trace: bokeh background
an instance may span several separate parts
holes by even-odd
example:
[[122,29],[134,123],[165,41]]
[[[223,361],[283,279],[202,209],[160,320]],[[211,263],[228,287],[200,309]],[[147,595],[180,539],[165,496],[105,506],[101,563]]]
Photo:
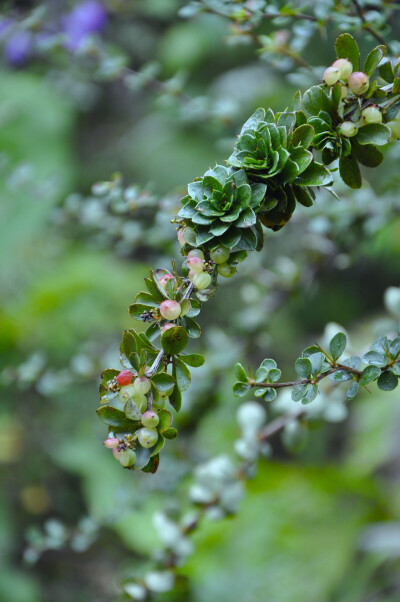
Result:
[[[107,602],[118,598],[120,577],[139,571],[160,545],[151,517],[155,510],[175,505],[186,490],[193,464],[221,452],[230,452],[238,431],[234,415],[239,402],[232,393],[234,361],[255,367],[265,357],[275,357],[290,380],[294,361],[304,347],[335,331],[335,322],[349,333],[353,351],[359,353],[390,323],[383,297],[388,286],[399,286],[400,258],[399,148],[388,147],[384,167],[367,171],[364,189],[352,194],[338,183],[341,202],[322,194],[314,208],[301,210],[282,233],[267,232],[264,250],[239,267],[237,276],[226,282],[200,315],[204,335],[192,348],[207,355],[205,367],[194,372],[194,387],[187,393],[182,414],[175,419],[182,430],[179,439],[168,444],[157,476],[122,471],[102,445],[104,427],[96,418],[98,375],[102,368],[117,364],[120,331],[132,325],[127,309],[150,266],[168,267],[170,257],[180,258],[175,229],[170,223],[188,182],[228,156],[241,123],[257,106],[286,107],[297,87],[310,85],[334,59],[332,47],[336,32],[328,28],[321,44],[321,34],[299,29],[288,34],[299,40],[299,51],[312,70],[297,65],[288,57],[260,52],[223,17],[204,13],[187,20],[177,13],[186,4],[175,0],[103,3],[107,18],[96,33],[106,51],[103,58],[90,46],[63,52],[57,37],[75,3],[54,2],[46,18],[51,27],[40,37],[40,27],[28,28],[31,43],[21,60],[10,52],[6,23],[30,18],[37,2],[3,2],[0,31],[3,56],[0,74],[0,402],[0,600],[18,602]],[[335,400],[335,411],[272,443],[273,454],[260,464],[238,515],[218,522],[206,521],[193,538],[196,550],[181,571],[190,581],[185,595],[159,595],[164,600],[239,602],[311,602],[398,601],[400,597],[400,393],[382,393],[375,386],[345,405],[343,391]],[[363,51],[372,46],[371,37],[359,36]],[[259,26],[261,33],[270,34],[273,28],[267,21]],[[394,16],[392,36],[395,41],[399,22]]]

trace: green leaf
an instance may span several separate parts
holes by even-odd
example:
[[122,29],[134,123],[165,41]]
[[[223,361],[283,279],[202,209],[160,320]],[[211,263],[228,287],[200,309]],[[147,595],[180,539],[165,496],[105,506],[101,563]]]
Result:
[[377,379],[379,376],[381,372],[380,368],[378,366],[370,365],[364,369],[360,378],[359,381],[360,386],[364,386]]
[[271,402],[275,400],[277,396],[277,392],[274,388],[270,387],[271,388],[267,388],[263,397],[263,399],[267,402]]
[[149,462],[150,458],[150,453],[151,453],[149,448],[144,448],[138,445],[135,450],[136,454],[135,464],[133,465],[132,470],[140,470],[144,468]]
[[361,164],[368,167],[373,168],[378,166],[382,163],[384,156],[381,151],[376,148],[373,144],[369,144],[361,145],[354,140],[352,144],[352,147],[354,155]]
[[151,380],[157,389],[159,391],[167,395],[171,393],[175,385],[175,381],[173,377],[165,372],[159,372],[152,376]]
[[185,328],[181,326],[174,326],[164,331],[161,336],[161,344],[165,352],[169,355],[177,355],[187,346],[188,342],[188,334]]
[[203,365],[205,361],[205,357],[203,355],[199,354],[189,354],[185,355],[180,355],[180,359],[186,363],[188,365],[192,367],[199,367]]
[[312,373],[312,364],[309,358],[298,358],[295,363],[295,370],[298,375],[302,378],[304,378],[308,379],[311,377]]
[[394,75],[393,68],[391,61],[389,59],[383,63],[379,66],[379,73],[382,78],[389,83],[393,83],[394,79]]
[[316,397],[318,393],[319,389],[318,390],[318,385],[314,384],[311,384],[306,386],[306,391],[304,396],[300,402],[304,405],[311,403]]
[[161,286],[156,286],[158,285],[154,282],[153,275],[152,278],[145,278],[145,283],[148,290],[150,294],[161,302],[166,298],[168,298],[168,297],[165,291]]
[[[178,412],[179,412],[181,408],[182,396],[180,391],[178,387],[174,387],[172,394],[170,394],[169,398],[169,402],[174,409]],[[174,369],[172,374],[176,376],[176,373]]]
[[305,384],[301,384],[303,385],[295,385],[292,390],[291,392],[291,396],[293,401],[297,402],[302,400],[306,393],[307,385]]
[[340,382],[344,382],[353,378],[353,377],[352,373],[345,370],[339,370],[331,375],[330,374],[330,379],[335,382],[340,383]]
[[135,303],[141,303],[148,306],[153,307],[159,307],[159,301],[155,299],[151,293],[141,291],[136,295],[135,299]]
[[123,333],[121,345],[121,352],[123,352],[127,358],[129,358],[131,354],[136,352],[137,348],[136,347],[136,343],[135,338],[131,331],[125,330]]
[[273,368],[273,369],[270,370],[268,374],[268,380],[273,383],[275,383],[279,381],[281,377],[281,371],[282,370]]
[[360,52],[357,43],[353,37],[348,33],[341,34],[336,40],[335,45],[336,54],[338,58],[344,58],[348,59],[352,63],[354,71],[359,71],[360,63]]
[[236,382],[233,387],[233,391],[236,396],[241,397],[245,396],[250,390],[250,386],[244,384],[240,382]]
[[134,399],[128,399],[126,403],[124,408],[124,412],[127,418],[128,418],[135,421],[140,421],[141,419],[141,415],[142,415],[138,407],[134,401],[132,400]]
[[291,142],[294,147],[301,146],[305,148],[311,146],[315,133],[314,129],[311,125],[307,124],[303,124],[298,127],[294,131],[292,135]]
[[151,306],[142,304],[140,303],[135,303],[131,305],[130,304],[129,311],[128,309],[130,315],[135,319],[139,320],[140,321],[142,320],[141,315],[145,312],[151,311],[153,309]]
[[241,231],[241,239],[237,242],[237,246],[241,249],[248,251],[252,251],[256,249],[257,243],[257,236],[252,227]]
[[361,188],[362,183],[362,179],[360,169],[357,161],[353,154],[346,157],[345,158],[342,154],[339,160],[339,172],[342,179],[346,185],[353,189],[357,189]]
[[101,381],[99,389],[101,395],[104,394],[108,394],[109,392],[107,388],[107,383],[118,375],[120,371],[119,370],[111,369],[105,369],[101,374]]
[[163,433],[171,426],[173,419],[172,414],[168,410],[162,409],[158,414],[159,419],[159,423],[156,429],[162,433]]
[[166,439],[171,440],[176,438],[178,434],[178,433],[177,429],[173,428],[168,428],[167,430],[163,432],[163,437]]
[[330,353],[333,360],[336,361],[343,353],[346,347],[347,341],[346,335],[340,331],[334,336],[330,342]]
[[[157,471],[159,464],[159,454],[152,456],[149,461],[142,469],[143,472],[148,473],[155,474]],[[135,469],[135,465],[131,468]]]
[[378,379],[377,383],[379,388],[382,390],[387,391],[391,391],[395,389],[397,387],[398,383],[398,379],[390,370],[383,372]]
[[350,400],[354,398],[358,392],[359,390],[359,383],[355,381],[351,383],[346,392],[346,399]]
[[174,370],[174,374],[177,387],[183,392],[189,388],[191,380],[190,372],[186,366],[184,362],[177,358],[174,358],[173,362]]
[[389,127],[383,124],[375,123],[370,123],[360,128],[356,137],[355,138],[356,142],[362,145],[368,144],[383,145],[389,142],[391,135],[391,131]]
[[380,45],[373,49],[367,56],[364,63],[363,72],[367,74],[370,77],[373,73],[382,59],[387,50],[385,45]]
[[303,105],[306,111],[312,115],[318,115],[320,111],[325,111],[330,114],[332,107],[331,102],[329,98],[321,87],[322,86],[314,86],[307,90],[303,97]]
[[118,428],[119,431],[135,431],[141,427],[141,423],[127,418],[124,412],[113,407],[109,406],[102,406],[97,409],[97,414],[100,419],[106,424],[111,427]]
[[193,319],[188,317],[189,316],[185,316],[182,320],[183,325],[187,331],[189,337],[192,338],[199,338],[201,334],[201,329],[199,325]]
[[248,383],[248,377],[244,368],[241,363],[236,363],[234,367],[234,373],[237,380],[242,383]]
[[333,180],[331,172],[326,167],[321,164],[317,163],[314,160],[308,167],[305,171],[296,178],[295,183],[304,186],[323,186],[330,185]]

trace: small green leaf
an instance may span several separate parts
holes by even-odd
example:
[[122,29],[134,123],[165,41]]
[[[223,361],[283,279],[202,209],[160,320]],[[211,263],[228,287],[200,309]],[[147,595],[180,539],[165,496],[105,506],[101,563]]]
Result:
[[342,154],[339,160],[339,172],[342,179],[346,185],[353,189],[357,189],[361,188],[362,183],[362,179],[360,169],[357,161],[353,154],[345,157]]
[[152,311],[154,308],[148,305],[146,305],[139,303],[135,303],[131,305],[130,306],[128,311],[133,318],[141,321],[142,320],[141,315],[146,312]]
[[353,37],[348,33],[341,34],[336,40],[335,45],[336,54],[338,58],[344,58],[348,59],[352,63],[354,71],[359,71],[360,63],[360,52],[357,43]]
[[238,382],[234,384],[233,389],[235,395],[239,397],[242,397],[246,395],[249,390],[250,392],[250,386],[239,382]]
[[311,125],[307,124],[303,124],[296,128],[292,134],[291,143],[294,147],[301,146],[305,148],[311,146],[315,133],[314,129]]
[[263,399],[267,402],[271,402],[275,400],[277,396],[277,392],[274,388],[270,387],[271,388],[267,388],[263,397]]
[[[142,469],[143,472],[148,473],[155,474],[157,471],[159,464],[159,454],[152,456],[147,464]],[[135,465],[131,468],[135,469]]]
[[122,341],[121,346],[121,352],[123,352],[127,358],[129,358],[131,354],[136,352],[137,348],[136,347],[136,343],[135,338],[132,333],[131,331],[125,330],[123,333]]
[[319,389],[318,390],[318,385],[314,384],[311,384],[306,386],[306,391],[304,396],[300,402],[304,405],[311,403],[316,397],[318,393]]
[[142,415],[138,407],[134,401],[132,400],[134,399],[128,399],[128,400],[125,405],[124,410],[126,417],[132,420],[139,421],[141,420],[141,415]]
[[304,378],[308,379],[311,377],[312,373],[312,364],[309,358],[298,358],[295,363],[295,370],[298,375],[302,378]]
[[390,370],[383,372],[378,379],[377,383],[379,388],[382,390],[387,391],[391,391],[395,389],[397,387],[398,383],[398,377],[394,375]]
[[379,66],[379,73],[382,78],[389,83],[393,83],[394,79],[394,75],[393,68],[391,61],[389,59],[383,63]]
[[386,46],[382,45],[373,49],[367,56],[364,63],[363,72],[367,74],[370,77],[373,73],[387,51]]
[[381,151],[377,149],[377,147],[372,144],[359,145],[354,139],[352,146],[353,151],[354,155],[361,164],[368,167],[373,168],[379,166],[383,162],[384,156]]
[[185,328],[181,326],[174,326],[164,331],[161,336],[161,344],[165,352],[169,355],[176,355],[180,353],[187,345],[188,341],[188,334]]
[[189,337],[192,338],[199,338],[201,334],[201,329],[199,325],[191,318],[187,316],[186,316],[182,318],[182,323],[185,328],[187,331]]
[[175,385],[175,381],[173,377],[165,372],[160,372],[152,376],[151,380],[157,389],[159,391],[167,395],[171,393]]
[[377,379],[379,376],[381,372],[380,368],[378,366],[370,365],[364,369],[360,378],[359,381],[360,386],[364,386]]
[[163,433],[171,426],[173,418],[172,419],[172,414],[168,410],[162,409],[158,414],[159,419],[159,423],[156,429],[162,433]]
[[[173,391],[169,396],[169,402],[174,409],[178,412],[179,412],[181,408],[182,396],[180,391],[178,387],[174,387]],[[176,373],[173,369],[173,374],[176,375]]]
[[391,135],[391,131],[389,127],[383,124],[377,123],[370,123],[360,128],[356,137],[355,138],[356,142],[362,145],[368,144],[372,144],[380,146],[385,144],[389,142]]
[[293,401],[297,402],[302,400],[306,393],[307,385],[303,384],[302,385],[298,385],[294,386],[292,390],[291,395]]
[[333,180],[331,172],[326,167],[321,164],[317,163],[314,160],[307,168],[307,169],[296,178],[295,183],[304,186],[323,186],[330,185]]
[[248,383],[248,377],[244,368],[241,363],[236,363],[234,367],[234,373],[237,380],[242,383]]
[[167,430],[163,432],[163,437],[166,439],[171,440],[176,438],[178,433],[177,429],[173,428],[168,428]]
[[150,453],[151,453],[149,448],[144,448],[140,446],[137,446],[135,450],[136,454],[136,457],[135,462],[132,468],[132,470],[140,470],[144,468],[149,462],[150,458]]
[[189,354],[185,355],[180,355],[180,359],[186,363],[188,365],[192,367],[199,367],[203,365],[205,361],[205,357],[203,355],[199,354]]
[[182,392],[188,389],[190,385],[191,379],[190,371],[189,371],[184,362],[177,358],[174,358],[173,363],[174,369],[175,374],[172,375],[175,376],[176,385]]
[[101,421],[110,426],[116,428],[120,431],[135,431],[141,427],[141,423],[127,418],[124,412],[113,407],[109,406],[102,406],[97,409],[97,414]]
[[330,353],[333,360],[336,361],[343,353],[346,347],[347,341],[346,335],[340,331],[334,336],[330,342]]
[[281,371],[282,370],[273,368],[268,373],[268,379],[271,383],[275,383],[279,381],[281,377]]
[[351,383],[346,392],[346,399],[350,400],[354,398],[358,392],[359,390],[359,383],[355,381]]

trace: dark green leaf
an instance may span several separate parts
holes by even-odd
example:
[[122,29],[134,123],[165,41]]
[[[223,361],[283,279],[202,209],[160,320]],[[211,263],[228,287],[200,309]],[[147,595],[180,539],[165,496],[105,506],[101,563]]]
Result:
[[241,363],[236,363],[234,367],[234,372],[236,379],[242,383],[248,383],[248,377],[244,368]]
[[360,169],[358,163],[353,154],[346,157],[341,156],[339,162],[339,172],[342,179],[346,185],[353,189],[361,188],[362,182],[361,174]]
[[368,55],[364,63],[363,72],[367,74],[370,77],[373,73],[385,54],[386,54],[386,46],[382,45],[373,49]]
[[174,326],[164,331],[161,336],[161,344],[165,352],[169,355],[176,355],[180,353],[187,345],[188,341],[188,334],[185,328],[181,326]]
[[391,135],[391,131],[389,127],[383,124],[375,123],[370,123],[360,128],[356,137],[355,138],[356,142],[362,145],[368,144],[383,145],[389,142]]
[[176,438],[178,433],[177,429],[173,428],[170,428],[163,432],[163,435],[166,440],[167,439],[171,440]]
[[190,319],[187,314],[182,320],[183,325],[187,331],[190,338],[199,338],[201,334],[201,329],[199,325],[191,318]]
[[340,331],[334,336],[330,342],[330,353],[333,360],[336,361],[343,353],[346,347],[347,341],[346,335]]
[[370,365],[363,370],[363,371],[359,381],[360,386],[364,386],[377,379],[379,376],[381,372],[380,368],[378,366]]
[[383,79],[389,83],[393,83],[394,79],[394,75],[393,68],[391,61],[389,59],[383,63],[379,66],[379,73]]
[[384,157],[381,151],[376,148],[373,144],[368,144],[362,145],[358,144],[354,140],[352,146],[354,155],[361,164],[368,167],[373,168],[379,166],[382,162]]
[[121,352],[125,354],[125,355],[129,360],[129,358],[131,354],[136,352],[136,343],[135,338],[131,331],[125,330],[123,334],[121,345]]
[[159,419],[159,423],[157,427],[157,430],[163,433],[165,431],[171,426],[173,418],[172,417],[172,413],[167,410],[163,409],[158,413]]
[[173,377],[165,372],[159,372],[152,376],[151,379],[152,383],[156,386],[157,390],[165,394],[169,394],[173,389],[175,385],[175,382]]
[[355,381],[351,383],[346,392],[346,399],[350,400],[354,398],[358,392],[359,390],[359,383]]
[[234,384],[233,389],[235,395],[239,397],[242,397],[246,395],[249,390],[250,392],[250,386],[239,382],[238,382]]
[[295,370],[298,375],[302,378],[310,379],[312,372],[312,364],[309,358],[298,358],[295,363]]
[[[169,397],[169,401],[172,407],[178,412],[179,412],[181,408],[182,396],[180,391],[178,387],[174,387],[174,389],[172,393]],[[176,375],[175,371],[173,371],[173,375]]]
[[304,186],[325,186],[331,184],[333,179],[330,171],[326,167],[321,164],[317,163],[314,160],[305,171],[296,178],[296,184]]
[[190,372],[186,366],[184,362],[177,358],[174,358],[173,362],[174,370],[174,374],[177,387],[183,392],[189,388],[191,380]]
[[151,311],[153,308],[150,306],[139,303],[135,303],[131,305],[130,304],[129,311],[130,315],[134,318],[138,320],[142,320],[141,315],[145,312]]
[[199,367],[203,365],[205,361],[205,357],[203,355],[199,354],[189,354],[185,355],[180,355],[180,359],[186,363],[188,365],[192,367]]
[[118,428],[119,431],[135,431],[141,427],[141,423],[137,421],[131,420],[126,417],[124,412],[113,407],[109,406],[102,406],[96,410],[99,417],[103,422],[109,426],[113,427]]
[[385,371],[379,377],[377,382],[380,389],[386,391],[391,391],[395,389],[397,387],[398,383],[398,377],[394,375],[391,371]]
[[304,405],[311,403],[316,397],[318,393],[319,389],[318,390],[318,385],[314,384],[311,384],[306,386],[306,391],[304,396],[300,402]]
[[357,43],[353,37],[348,33],[341,34],[336,40],[335,45],[336,54],[338,58],[344,58],[348,59],[352,63],[354,71],[359,71],[360,65],[360,54],[359,49]]

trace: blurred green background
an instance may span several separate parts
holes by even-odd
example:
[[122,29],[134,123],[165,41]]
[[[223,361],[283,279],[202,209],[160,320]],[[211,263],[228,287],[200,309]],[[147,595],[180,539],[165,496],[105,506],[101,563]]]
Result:
[[[112,21],[108,33],[110,44],[120,44],[135,67],[156,59],[164,79],[185,71],[189,95],[212,98],[220,109],[221,119],[199,120],[181,114],[180,100],[148,89],[131,92],[117,82],[97,83],[65,66],[33,65],[23,70],[0,69],[0,368],[3,377],[0,392],[0,600],[18,602],[107,602],[117,596],[119,576],[138,570],[146,555],[161,547],[151,523],[152,512],[178,499],[189,477],[191,462],[207,459],[211,454],[229,452],[238,433],[234,416],[238,403],[232,392],[234,361],[254,366],[264,357],[276,357],[293,377],[291,365],[302,347],[320,338],[327,322],[339,323],[351,333],[352,348],[356,351],[373,339],[371,321],[384,320],[383,295],[387,286],[400,284],[400,206],[389,217],[374,214],[377,203],[397,204],[399,151],[388,148],[386,165],[367,175],[367,188],[356,196],[345,192],[340,207],[333,198],[305,211],[281,234],[268,233],[265,249],[209,302],[200,319],[205,335],[193,348],[206,352],[208,372],[199,370],[181,417],[182,437],[169,444],[157,477],[122,471],[102,446],[104,427],[96,418],[98,372],[117,359],[119,332],[132,324],[126,310],[150,266],[166,264],[171,254],[179,258],[174,227],[167,222],[186,183],[226,157],[242,120],[259,105],[282,109],[289,104],[295,88],[286,75],[258,58],[252,46],[226,44],[227,23],[209,14],[187,22],[176,17],[180,2],[148,0],[132,14]],[[379,393],[375,387],[350,404],[348,419],[337,423],[316,422],[309,430],[307,445],[295,456],[277,441],[272,458],[261,463],[238,516],[215,523],[208,521],[194,536],[196,551],[181,572],[190,579],[190,589],[183,599],[198,602],[311,602],[398,601],[400,597],[399,565],[400,547],[400,395]],[[60,221],[60,208],[74,190],[89,196],[92,182],[108,179],[118,169],[126,182],[149,186],[155,195],[173,195],[168,209],[149,209],[139,240],[125,253],[118,244],[93,237],[89,214],[87,228]],[[317,35],[305,51],[312,65],[328,65],[333,59],[332,34],[322,47]],[[374,523],[387,523],[389,534],[370,552],[362,544]],[[325,237],[321,222],[328,214],[331,226]],[[367,226],[363,222],[363,210],[370,216]]]

